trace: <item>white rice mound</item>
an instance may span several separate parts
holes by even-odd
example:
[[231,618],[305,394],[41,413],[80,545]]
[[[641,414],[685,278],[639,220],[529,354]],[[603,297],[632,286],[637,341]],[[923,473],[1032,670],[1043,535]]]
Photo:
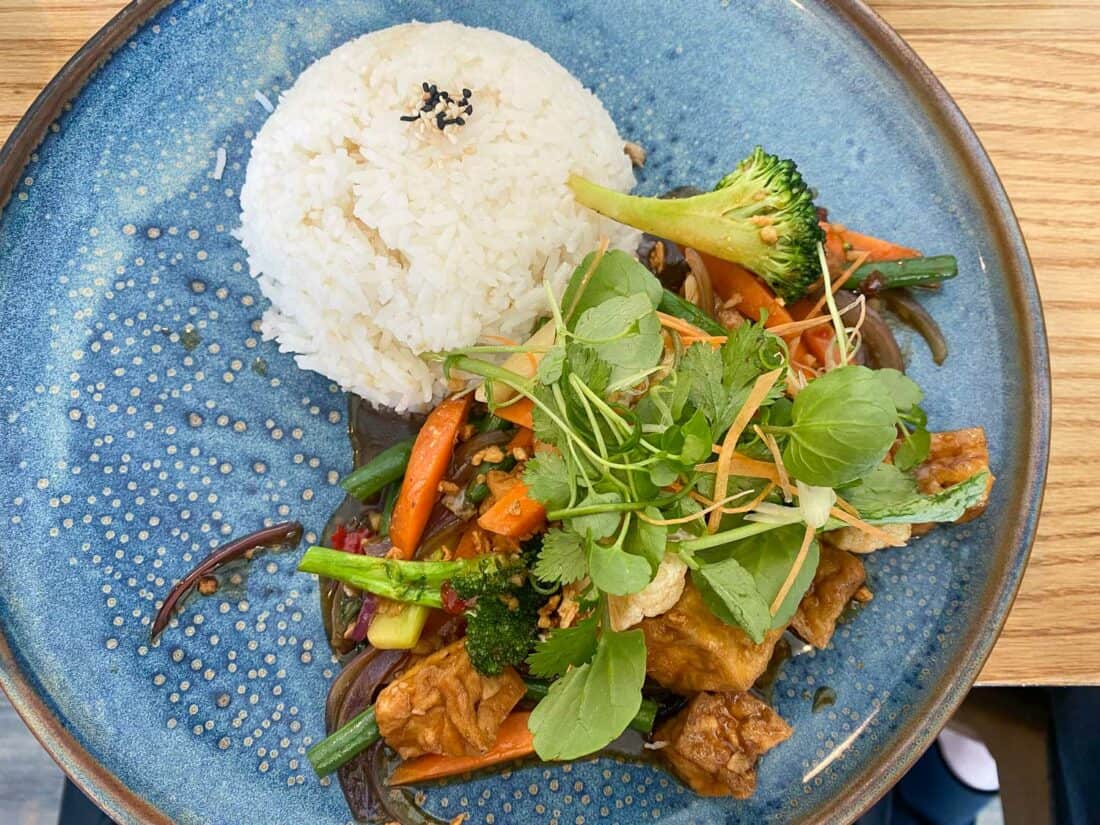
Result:
[[[402,411],[423,409],[446,393],[439,366],[418,357],[423,353],[471,345],[494,336],[523,340],[547,308],[543,280],[548,280],[559,297],[568,275],[605,234],[615,246],[630,247],[636,234],[576,205],[564,182],[571,172],[624,191],[634,186],[634,176],[617,129],[600,101],[551,57],[528,43],[494,31],[445,22],[396,26],[349,41],[309,67],[286,93],[255,139],[241,198],[241,238],[252,271],[271,306],[262,319],[264,338],[276,338],[282,350],[294,352],[300,367],[317,371],[372,402]],[[470,88],[473,113],[447,136],[428,124],[403,122],[400,116],[415,113],[425,80],[457,97]]]

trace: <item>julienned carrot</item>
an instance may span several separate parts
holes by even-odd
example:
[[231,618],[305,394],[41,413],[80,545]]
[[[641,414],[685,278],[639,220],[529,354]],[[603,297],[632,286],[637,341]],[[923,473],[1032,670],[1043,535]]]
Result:
[[533,420],[532,413],[534,405],[532,400],[528,398],[523,398],[516,401],[494,408],[494,414],[498,417],[515,424],[520,427],[533,430]]
[[405,475],[394,509],[390,524],[390,537],[394,547],[393,557],[407,559],[413,557],[439,493],[438,489],[450,463],[457,437],[466,420],[473,399],[470,394],[445,400],[429,414],[414,443]]
[[737,264],[719,259],[709,255],[701,254],[712,282],[715,291],[724,301],[735,295],[739,296],[737,308],[741,314],[753,320],[759,320],[765,309],[768,316],[764,326],[768,327],[793,321],[789,312],[766,284],[751,272]]
[[522,480],[513,485],[478,519],[478,525],[483,529],[507,537],[520,539],[528,537],[538,531],[545,522],[546,512],[542,505],[528,496],[527,489]]
[[481,769],[527,756],[534,752],[533,737],[528,728],[529,712],[515,712],[506,717],[500,728],[494,745],[485,753],[469,756],[454,756],[430,754],[402,762],[394,771],[389,780],[389,785],[403,785],[448,777]]
[[885,240],[866,235],[836,224],[822,224],[826,232],[828,257],[831,265],[839,251],[840,257],[838,263],[841,269],[847,266],[849,253],[864,251],[868,253],[867,261],[886,261],[920,257],[920,251]]

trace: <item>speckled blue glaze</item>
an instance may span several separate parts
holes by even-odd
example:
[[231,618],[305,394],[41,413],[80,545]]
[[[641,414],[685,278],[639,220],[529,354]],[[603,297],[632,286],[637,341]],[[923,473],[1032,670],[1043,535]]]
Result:
[[[1043,340],[1018,341],[1018,308],[1002,275],[1004,246],[980,207],[977,186],[889,65],[822,3],[813,2],[393,2],[330,0],[305,10],[294,0],[251,2],[181,0],[157,15],[107,63],[50,129],[0,218],[0,617],[13,657],[3,676],[30,686],[71,738],[125,787],[178,823],[344,822],[348,817],[338,787],[314,779],[303,753],[322,733],[323,696],[336,668],[324,642],[313,579],[292,574],[297,555],[266,556],[237,588],[190,604],[157,645],[148,643],[149,622],[172,581],[224,538],[291,516],[306,523],[312,541],[341,496],[334,482],[349,467],[344,396],[324,378],[302,371],[257,334],[262,301],[232,235],[251,139],[266,117],[253,92],[276,98],[310,62],[355,35],[410,19],[455,19],[524,37],[546,50],[599,94],[624,134],[650,150],[640,190],[713,182],[757,142],[795,159],[838,221],[927,250],[958,255],[961,277],[924,302],[946,328],[953,355],[937,370],[920,342],[904,338],[935,428],[983,425],[991,438],[993,471],[1004,480],[1022,476],[1045,455],[1028,455],[1013,429],[1025,406],[1018,363],[1029,346],[1043,359]],[[846,793],[854,780],[894,751],[923,694],[957,675],[946,670],[992,597],[998,619],[1012,591],[983,594],[996,562],[1018,575],[1025,546],[994,555],[995,531],[1018,507],[1001,484],[983,521],[941,530],[911,546],[867,559],[874,600],[840,630],[828,650],[798,657],[783,670],[774,699],[796,734],[763,759],[756,796],[748,802],[701,800],[657,768],[596,758],[558,767],[533,767],[426,790],[427,809],[446,820],[467,811],[470,823],[777,822],[807,817]],[[66,765],[107,802],[117,799],[87,766]],[[836,706],[813,714],[811,696],[823,684],[836,690]],[[228,153],[224,178],[211,177],[218,146]],[[113,813],[123,822],[136,816],[122,804]]]

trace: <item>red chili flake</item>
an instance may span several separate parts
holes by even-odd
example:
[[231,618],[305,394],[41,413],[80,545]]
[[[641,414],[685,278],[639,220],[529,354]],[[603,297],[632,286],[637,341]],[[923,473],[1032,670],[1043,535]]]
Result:
[[440,593],[442,605],[442,609],[449,614],[456,615],[464,613],[469,606],[469,601],[460,598],[449,581],[443,583],[440,589]]

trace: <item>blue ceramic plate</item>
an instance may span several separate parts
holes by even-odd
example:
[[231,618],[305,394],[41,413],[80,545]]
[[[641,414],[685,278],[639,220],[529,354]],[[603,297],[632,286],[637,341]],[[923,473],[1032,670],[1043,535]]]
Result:
[[[906,341],[935,428],[984,425],[998,481],[986,516],[867,560],[875,600],[838,632],[830,649],[792,661],[775,687],[775,702],[796,733],[762,760],[756,796],[748,802],[701,800],[657,768],[603,758],[554,767],[531,767],[424,790],[425,806],[444,820],[466,811],[472,822],[837,822],[853,818],[889,786],[930,740],[977,675],[1012,600],[1032,539],[1046,459],[1049,384],[1039,304],[1025,249],[1005,195],[974,135],[930,73],[874,15],[856,2],[433,2],[329,0],[304,9],[295,0],[135,2],[86,47],[43,94],[5,149],[0,166],[0,198],[11,193],[0,220],[0,660],[3,688],[58,761],[116,820],[189,823],[341,822],[348,818],[338,787],[314,779],[303,753],[322,733],[323,696],[337,668],[324,643],[314,581],[292,573],[295,557],[274,555],[255,565],[240,587],[191,605],[157,645],[149,645],[149,621],[171,583],[215,545],[273,519],[298,518],[316,535],[341,496],[334,482],[349,466],[344,397],[334,385],[296,366],[256,332],[263,304],[233,235],[251,139],[267,117],[254,92],[276,98],[309,63],[351,37],[410,19],[453,19],[503,30],[544,48],[600,95],[624,134],[650,150],[640,190],[713,182],[757,142],[796,160],[836,219],[871,233],[959,258],[961,277],[925,302],[947,331],[952,357],[937,370],[920,342]],[[836,704],[814,714],[812,696],[823,685],[836,691]],[[212,177],[219,146],[229,157],[222,180]]]

